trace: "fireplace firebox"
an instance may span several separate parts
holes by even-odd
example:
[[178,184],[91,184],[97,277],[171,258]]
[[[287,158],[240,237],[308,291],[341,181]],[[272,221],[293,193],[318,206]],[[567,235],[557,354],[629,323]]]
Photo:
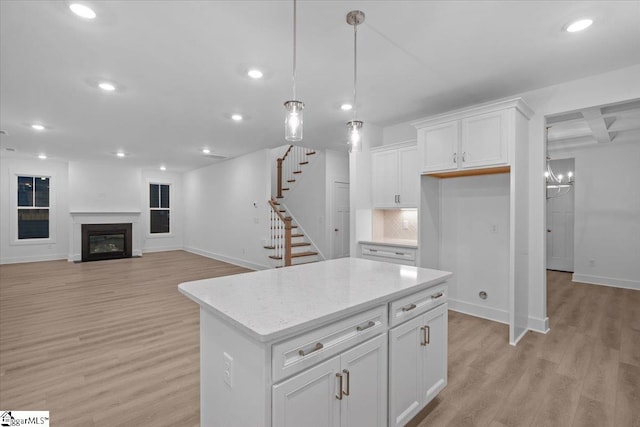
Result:
[[132,223],[117,223],[115,224],[82,224],[82,261],[93,261],[110,259],[127,258],[132,256]]

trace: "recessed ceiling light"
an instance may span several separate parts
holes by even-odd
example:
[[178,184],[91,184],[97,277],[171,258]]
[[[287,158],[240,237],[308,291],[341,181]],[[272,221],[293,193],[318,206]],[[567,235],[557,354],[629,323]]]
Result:
[[83,18],[90,19],[94,19],[96,16],[96,14],[92,9],[85,5],[78,3],[73,3],[69,5],[69,9],[74,13],[79,16]]
[[340,105],[341,110],[346,111],[348,111],[352,109],[353,107],[351,104],[347,103]]
[[125,153],[121,151],[120,151],[116,153],[117,157],[123,158],[124,156],[125,158]]
[[231,119],[235,121],[239,121],[243,120],[243,116],[239,114],[233,114],[232,116],[231,114]]
[[115,91],[116,88],[114,84],[107,82],[102,82],[98,84],[98,87],[103,90],[108,92]]
[[41,131],[45,130],[45,126],[44,126],[40,124],[32,124],[31,126],[33,130]]
[[160,167],[161,172],[162,171],[166,171],[166,167],[164,165]]
[[48,157],[44,154],[39,154],[38,157],[39,159],[43,159],[43,160],[47,158]]
[[211,151],[207,148],[204,148],[202,151],[203,154],[209,154],[210,152]]
[[577,21],[573,22],[566,27],[566,31],[569,32],[578,32],[583,30],[587,28],[593,24],[593,20],[589,19],[582,19]]
[[247,74],[248,76],[254,79],[259,79],[263,77],[263,72],[257,69],[252,69],[247,72]]

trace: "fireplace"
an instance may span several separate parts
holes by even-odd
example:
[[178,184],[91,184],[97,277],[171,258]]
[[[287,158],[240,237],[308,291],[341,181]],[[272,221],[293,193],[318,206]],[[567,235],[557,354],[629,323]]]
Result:
[[116,223],[114,224],[82,224],[82,262],[110,259],[127,258],[132,256],[132,223]]

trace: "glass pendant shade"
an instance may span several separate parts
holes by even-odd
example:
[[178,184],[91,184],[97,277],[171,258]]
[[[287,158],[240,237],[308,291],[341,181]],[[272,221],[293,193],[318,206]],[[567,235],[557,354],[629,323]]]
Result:
[[362,151],[362,133],[363,121],[353,120],[347,123],[348,130],[348,134],[349,142],[348,140],[349,148],[349,152],[358,152]]
[[285,124],[285,139],[292,142],[301,141],[303,138],[303,116],[304,102],[292,100],[284,103],[286,111]]

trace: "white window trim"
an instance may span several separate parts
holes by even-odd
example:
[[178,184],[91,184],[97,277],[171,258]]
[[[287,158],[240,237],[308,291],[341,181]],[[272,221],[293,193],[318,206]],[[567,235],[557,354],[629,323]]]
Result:
[[[147,179],[146,188],[146,216],[147,220],[146,229],[146,238],[152,239],[163,238],[170,238],[174,237],[173,201],[174,199],[173,188],[174,184],[172,182],[168,182],[150,179]],[[169,220],[169,233],[150,233],[151,223],[151,218],[150,197],[149,193],[151,184],[160,185],[169,185],[169,213],[170,211]]]
[[[56,243],[56,231],[57,227],[56,212],[56,195],[57,179],[55,173],[49,170],[44,169],[40,170],[27,170],[22,169],[18,170],[9,170],[10,182],[9,184],[10,190],[10,245],[14,246],[33,245],[47,245]],[[49,177],[49,238],[43,239],[18,239],[18,216],[17,195],[18,188],[17,181],[19,176],[45,177]]]

